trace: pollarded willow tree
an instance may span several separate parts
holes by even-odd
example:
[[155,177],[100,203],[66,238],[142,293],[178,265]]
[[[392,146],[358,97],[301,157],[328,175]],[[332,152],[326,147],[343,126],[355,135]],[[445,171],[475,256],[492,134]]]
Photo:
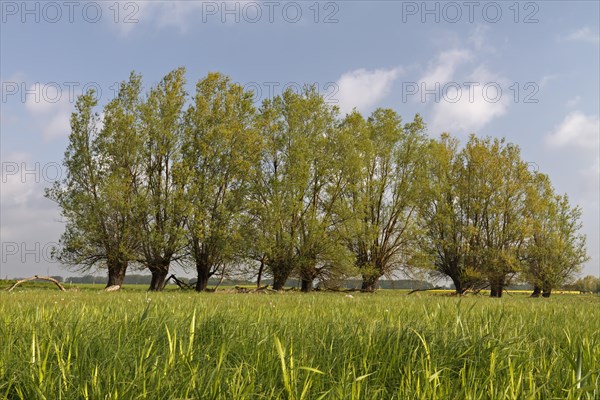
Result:
[[312,289],[314,279],[323,274],[334,275],[342,273],[350,264],[346,250],[336,239],[334,224],[334,206],[343,184],[343,177],[336,173],[340,159],[336,155],[335,145],[339,145],[336,126],[337,110],[328,105],[314,87],[306,87],[302,93],[295,93],[290,89],[282,95],[264,102],[257,122],[263,145],[259,170],[254,183],[250,203],[250,215],[253,222],[254,252],[266,266],[274,279],[273,289],[280,290],[293,273],[302,279],[302,291],[308,291]]
[[458,141],[445,134],[439,140],[426,141],[425,125],[419,116],[405,125],[394,110],[378,109],[367,119],[355,111],[340,120],[337,108],[328,105],[314,87],[307,87],[299,94],[291,90],[264,102],[258,113],[252,102],[252,94],[222,75],[213,73],[198,82],[194,98],[186,95],[183,67],[171,72],[142,99],[140,75],[132,74],[105,108],[102,124],[97,113],[93,91],[80,97],[71,119],[71,133],[64,161],[67,172],[65,179],[47,190],[46,196],[58,203],[66,225],[56,257],[64,263],[81,269],[107,267],[110,285],[121,285],[130,262],[146,268],[152,273],[151,290],[162,290],[172,262],[194,266],[198,276],[196,290],[204,290],[212,274],[229,265],[256,272],[260,280],[265,269],[273,278],[273,288],[282,289],[289,277],[301,279],[303,292],[312,290],[315,280],[330,284],[347,277],[361,276],[363,290],[374,290],[378,280],[399,270],[422,267],[452,280],[458,293],[490,284],[492,296],[500,296],[513,276],[520,276],[547,293],[568,280],[587,259],[584,236],[580,234],[581,209],[570,205],[566,196],[556,196],[547,177],[529,172],[518,147],[503,140],[471,137],[462,149]]
[[355,170],[349,177],[349,183],[341,200],[345,204],[342,208],[347,222],[344,238],[348,247],[354,255],[357,268],[362,277],[362,290],[373,291],[380,277],[406,266],[412,255],[418,230],[416,220],[420,191],[426,175],[424,159],[425,151],[425,125],[418,114],[413,122],[402,125],[401,119],[395,111],[387,109],[377,109],[367,121],[356,111],[347,116],[342,128],[353,135],[354,151],[349,157],[354,162]]
[[184,69],[180,68],[168,73],[159,84],[151,89],[145,101],[140,107],[140,125],[141,145],[139,149],[129,149],[133,151],[139,151],[143,178],[138,188],[138,196],[140,227],[139,261],[150,270],[152,277],[150,290],[154,291],[163,289],[171,262],[179,258],[186,243],[185,227],[189,213],[189,208],[185,198],[185,188],[190,177],[186,170],[182,157],[181,146],[184,127],[183,109],[186,99]]
[[325,105],[323,98],[315,93],[310,93],[307,97],[311,100],[304,103],[305,109],[313,117],[304,129],[308,129],[310,141],[305,142],[307,154],[306,165],[307,175],[306,188],[302,196],[302,208],[297,252],[298,264],[295,273],[301,281],[301,290],[306,293],[312,290],[314,281],[318,279],[324,283],[336,282],[340,278],[353,273],[353,257],[341,240],[339,228],[341,223],[336,214],[337,204],[349,180],[343,173],[347,164],[343,149],[352,145],[337,127],[337,109]]
[[459,141],[443,134],[441,139],[431,141],[428,159],[429,182],[425,189],[419,209],[419,220],[424,230],[420,246],[427,260],[431,261],[434,271],[453,280],[457,294],[462,294],[467,290],[489,286],[491,297],[501,297],[505,287],[514,276],[520,275],[537,286],[555,287],[573,273],[585,260],[585,240],[578,232],[581,226],[579,222],[580,214],[577,208],[571,209],[566,199],[556,198],[548,180],[528,170],[528,165],[522,160],[518,147],[499,139],[471,137],[463,149],[459,149]]
[[118,94],[104,109],[104,118],[101,130],[98,115],[93,111],[97,104],[93,91],[81,96],[76,103],[76,109],[71,118],[71,132],[63,163],[67,172],[65,180],[46,191],[46,196],[58,203],[66,225],[57,254],[58,260],[65,264],[87,269],[105,266],[109,274],[107,286],[122,285],[129,262],[134,258],[138,243],[136,214],[135,209],[135,190],[140,174],[136,153],[129,150],[136,148],[139,138],[136,130],[137,110],[141,88],[141,77],[132,73],[128,82],[121,83]]
[[197,83],[194,104],[187,109],[183,134],[182,155],[186,173],[189,177],[185,196],[189,210],[186,229],[188,255],[195,265],[197,276],[196,291],[202,291],[206,289],[210,277],[236,260],[243,251],[242,230],[245,226],[243,216],[247,209],[246,197],[260,157],[261,143],[255,126],[256,112],[253,103],[253,93],[246,91],[239,85],[231,82],[229,78],[217,73],[212,73]]
[[470,137],[464,148],[459,150],[459,141],[443,134],[440,140],[431,141],[429,155],[429,170],[430,178],[420,206],[420,218],[425,234],[421,240],[421,247],[433,261],[435,270],[451,279],[457,293],[464,293],[467,289],[479,288],[490,285],[492,297],[499,297],[512,277],[522,269],[522,256],[530,222],[527,217],[525,200],[531,176],[526,164],[521,159],[518,147],[498,139]]
[[491,297],[501,297],[505,286],[510,283],[511,278],[523,268],[521,262],[525,242],[531,222],[526,211],[526,201],[527,189],[530,184],[531,176],[528,166],[521,158],[519,148],[513,144],[507,143],[502,139],[478,138],[472,135],[461,153],[462,172],[459,181],[462,186],[458,200],[466,218],[463,222],[469,231],[469,256],[467,260],[474,269],[480,272],[490,286]]
[[129,263],[136,259],[135,253],[138,248],[140,240],[138,227],[140,222],[139,218],[137,189],[142,178],[139,153],[134,150],[140,147],[141,139],[138,126],[139,116],[139,105],[141,94],[141,76],[132,72],[129,81],[121,83],[119,92],[116,98],[107,104],[104,110],[103,128],[97,139],[97,156],[100,170],[103,174],[102,181],[106,188],[105,196],[108,200],[104,205],[105,227],[106,231],[111,233],[113,240],[112,246],[118,249],[118,258],[115,262],[118,267],[112,272],[110,268],[108,286],[115,285],[122,285]]
[[[56,202],[60,208],[61,214],[67,224],[59,242],[60,246],[56,251],[55,257],[64,264],[85,269],[91,268],[102,262],[106,262],[112,252],[110,241],[103,233],[107,233],[103,226],[103,216],[98,212],[100,203],[105,199],[98,197],[100,182],[98,163],[93,150],[98,131],[98,115],[93,111],[98,102],[94,97],[94,92],[90,91],[77,99],[75,110],[71,116],[71,132],[69,138],[69,144],[65,152],[63,163],[66,169],[66,176],[62,182],[55,182],[51,188],[46,189],[46,197]],[[113,269],[117,268],[116,264]]]
[[580,269],[582,264],[588,260],[585,243],[587,238],[579,232],[582,227],[581,220],[581,208],[570,206],[567,195],[556,195],[547,176],[543,174],[536,173],[528,195],[528,211],[530,215],[531,227],[531,234],[528,239],[525,248],[523,277],[534,286],[533,297],[538,297],[541,293],[545,297],[549,297],[554,289],[569,282]]
[[431,140],[428,146],[427,159],[428,180],[422,188],[418,211],[418,220],[424,233],[419,238],[419,247],[423,252],[418,266],[425,268],[429,266],[441,276],[451,279],[457,293],[462,294],[467,290],[477,286],[482,280],[480,273],[476,270],[475,266],[469,263],[471,249],[469,245],[471,233],[467,224],[468,219],[460,199],[466,196],[461,191],[465,187],[459,183],[463,164],[459,156],[459,141],[444,133],[439,140]]

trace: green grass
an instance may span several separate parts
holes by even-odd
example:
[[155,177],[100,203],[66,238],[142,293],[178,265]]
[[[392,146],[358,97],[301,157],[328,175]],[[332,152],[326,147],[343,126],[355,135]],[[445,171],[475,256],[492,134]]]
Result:
[[345,294],[326,293],[244,294],[148,293],[133,291],[120,293],[39,291],[26,289],[0,293],[0,398],[20,399],[350,399],[600,399],[600,297],[560,295],[549,299],[531,299],[521,294],[499,299],[480,297],[456,298],[432,294],[385,291],[374,294]]

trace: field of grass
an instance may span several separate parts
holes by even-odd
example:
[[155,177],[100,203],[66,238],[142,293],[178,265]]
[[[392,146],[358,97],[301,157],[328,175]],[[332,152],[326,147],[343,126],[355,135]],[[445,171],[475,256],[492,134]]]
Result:
[[438,294],[383,291],[372,294],[313,293],[251,294],[214,293],[202,294],[180,292],[152,293],[133,291],[107,293],[88,290],[62,292],[42,289],[18,289],[11,293],[0,292],[0,398],[21,399],[425,399],[600,399],[600,296],[566,295],[534,300],[520,294],[497,299],[478,296],[458,298]]

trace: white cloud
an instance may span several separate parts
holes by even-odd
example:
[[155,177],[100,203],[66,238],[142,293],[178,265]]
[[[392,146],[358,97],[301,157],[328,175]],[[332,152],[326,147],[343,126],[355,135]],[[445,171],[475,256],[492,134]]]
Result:
[[555,128],[550,134],[546,136],[546,144],[550,147],[559,150],[564,154],[573,154],[573,161],[584,167],[580,167],[577,171],[579,176],[569,178],[573,181],[577,183],[577,187],[582,199],[591,204],[595,204],[594,207],[598,208],[598,191],[600,187],[600,119],[598,115],[586,115],[579,111],[575,111],[568,114]]
[[[183,34],[195,25],[211,22],[216,22],[228,24],[243,22],[245,17],[252,21],[256,17],[267,19],[269,8],[254,1],[246,0],[227,0],[218,2],[202,0],[195,1],[144,1],[132,3],[128,6],[123,6],[120,11],[120,21],[116,25],[121,34],[126,35],[138,27],[148,24],[157,29],[175,28]],[[107,3],[107,13],[114,16],[115,11],[112,3]],[[125,22],[126,16],[130,17],[131,22]]]
[[479,65],[466,78],[463,82],[476,82],[472,85],[463,85],[461,80],[459,86],[448,86],[447,90],[442,90],[443,97],[439,102],[434,104],[431,116],[430,131],[435,134],[445,131],[456,134],[475,133],[493,120],[505,114],[509,104],[509,96],[501,90],[507,87],[508,83],[506,79],[493,73],[483,65]]
[[573,32],[566,36],[566,40],[571,41],[580,41],[594,43],[600,43],[600,35],[598,32],[594,32],[590,27],[585,26]]
[[[110,21],[123,35],[127,35],[135,29],[144,24],[150,24],[158,28],[174,27],[183,32],[187,30],[192,16],[197,17],[196,14],[202,6],[203,1],[139,1],[127,6],[127,9],[119,8],[117,24]],[[106,3],[106,7],[111,9],[104,10],[114,17],[116,12],[113,3]],[[198,18],[193,19],[198,20]]]
[[42,137],[47,141],[63,137],[68,136],[70,132],[70,117],[73,110],[74,106],[69,100],[69,96],[63,90],[59,88],[57,93],[52,93],[53,87],[49,85],[34,84],[28,89],[30,93],[35,93],[38,95],[30,95],[26,97],[25,107],[34,119],[41,132]]
[[542,88],[546,87],[547,84],[553,80],[556,80],[559,76],[556,74],[550,74],[552,75],[547,75],[543,76],[540,80],[539,87]]
[[143,14],[147,14],[148,17],[155,21],[159,28],[172,27],[176,27],[184,31],[188,28],[188,24],[191,19],[197,20],[197,14],[201,12],[203,6],[202,1],[186,1],[160,2],[149,1],[141,3],[144,4],[140,11],[143,19]]
[[487,39],[487,34],[490,30],[490,27],[486,25],[477,24],[468,37],[468,42],[476,52],[480,53],[483,52],[490,54],[496,54],[497,52],[496,48],[490,45],[489,41]]
[[367,110],[375,105],[390,93],[392,85],[399,75],[403,73],[403,69],[399,67],[390,69],[380,69],[372,70],[360,69],[345,73],[341,76],[337,82],[339,90],[337,95],[341,112],[346,113],[351,112],[353,108],[363,111]]
[[434,63],[430,64],[428,70],[425,74],[419,81],[426,84],[428,88],[434,87],[437,82],[442,86],[452,80],[455,74],[457,67],[466,62],[472,59],[472,54],[469,50],[463,49],[456,49],[445,51],[439,54]]
[[[485,34],[487,27],[477,27],[469,37],[468,42],[473,46],[474,50],[463,48],[442,51],[428,67],[418,82],[421,96],[417,96],[420,101],[432,103],[429,119],[429,129],[431,133],[451,132],[457,134],[476,132],[496,118],[505,114],[508,106],[508,95],[502,92],[509,86],[508,80],[491,71],[485,64],[477,63],[477,55],[481,54],[481,49],[486,49]],[[428,91],[435,91],[437,96],[422,95]]]
[[35,182],[30,182],[21,179],[21,175],[20,171],[17,175],[11,176],[5,176],[3,177],[1,198],[3,205],[7,206],[22,205],[28,203],[29,199],[35,194]]
[[[413,99],[427,104],[426,120],[428,121],[429,131],[433,134],[448,132],[455,134],[476,133],[496,119],[504,116],[507,112],[513,97],[510,89],[512,82],[489,66],[488,59],[499,56],[498,50],[490,43],[487,37],[489,26],[476,25],[470,32],[466,40],[454,44],[451,50],[443,49],[424,70],[418,82],[419,95],[414,95]],[[557,76],[549,75],[541,79],[544,85]]]
[[44,188],[51,186],[50,177],[55,178],[55,174],[46,169],[44,165],[35,161],[32,154],[23,152],[2,153],[2,175],[0,197],[0,212],[2,216],[2,224],[0,231],[3,247],[2,272],[3,276],[25,276],[46,272],[47,268],[51,268],[58,273],[57,265],[50,262],[48,251],[51,243],[58,241],[63,224],[58,222],[59,216],[58,209],[54,203],[44,197]]
[[568,114],[564,119],[546,139],[547,144],[553,147],[559,147],[568,146],[591,150],[597,153],[600,145],[600,118],[597,116],[587,116],[579,111],[575,111]]
[[[60,97],[57,101],[50,101],[53,97],[45,98],[45,96],[27,96],[25,104],[25,108],[33,118],[35,126],[39,129],[42,137],[45,141],[50,141],[61,138],[68,137],[71,131],[70,121],[71,115],[75,109],[75,103],[70,100],[68,95],[63,91]],[[99,112],[97,126],[98,130],[102,129],[104,121],[104,112]]]
[[39,180],[35,175],[35,169],[31,164],[31,154],[25,153],[13,152],[2,156],[2,172],[1,181],[2,189],[0,192],[0,201],[3,206],[13,206],[27,203],[35,191],[36,179]]

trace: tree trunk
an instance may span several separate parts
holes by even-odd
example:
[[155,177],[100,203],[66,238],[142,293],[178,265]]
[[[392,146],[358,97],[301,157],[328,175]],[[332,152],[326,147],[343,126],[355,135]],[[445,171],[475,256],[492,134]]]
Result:
[[498,282],[494,282],[496,283],[491,283],[490,297],[499,298],[501,298],[503,293],[503,284]]
[[212,275],[210,272],[210,267],[204,263],[196,263],[197,275],[197,280],[195,288],[197,292],[205,291],[207,288],[209,279]]
[[166,266],[159,266],[151,268],[150,269],[152,277],[149,289],[151,291],[162,291],[164,288],[166,279],[168,272],[168,265]]
[[313,280],[311,279],[302,279],[301,282],[301,292],[307,293],[312,291],[313,289]]
[[260,288],[261,286],[261,281],[264,268],[264,261],[265,257],[263,256],[261,259],[258,273],[257,282],[257,288]]
[[462,284],[462,281],[458,278],[451,278],[452,281],[455,287],[455,293],[458,295],[463,295],[465,291],[465,289]]
[[108,267],[108,281],[106,287],[117,286],[122,286],[125,278],[126,270],[128,265],[127,261],[124,262],[112,263]]
[[271,272],[273,277],[273,290],[282,290],[286,283],[293,268],[290,266],[289,261],[286,260],[269,266]]
[[273,289],[276,290],[282,290],[284,287],[287,280],[287,278],[286,274],[273,274]]
[[379,277],[369,276],[364,276],[363,274],[363,278],[361,288],[362,291],[370,292],[374,292],[376,290]]
[[535,285],[533,290],[533,294],[532,292],[531,297],[536,297],[534,298],[540,297],[542,291],[540,286]]
[[550,288],[544,288],[543,291],[542,297],[547,298],[549,298],[551,295],[552,289]]

